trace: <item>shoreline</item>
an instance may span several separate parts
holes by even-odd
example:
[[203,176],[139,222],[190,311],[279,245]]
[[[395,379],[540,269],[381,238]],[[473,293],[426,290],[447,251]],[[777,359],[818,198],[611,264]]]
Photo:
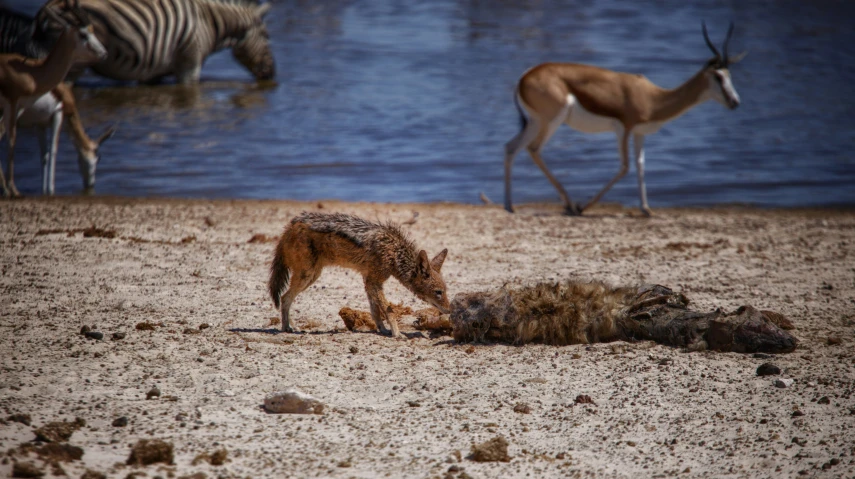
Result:
[[[33,198],[0,203],[0,367],[0,420],[12,414],[30,414],[31,426],[8,420],[0,429],[0,450],[8,451],[34,439],[33,429],[53,421],[87,421],[68,442],[84,450],[83,459],[60,464],[69,477],[79,477],[88,468],[116,478],[143,471],[147,477],[204,473],[208,477],[462,477],[537,477],[685,475],[689,477],[792,477],[803,471],[818,477],[855,476],[855,418],[850,397],[855,386],[855,270],[855,208],[766,209],[741,206],[654,209],[654,218],[639,218],[638,209],[605,203],[582,217],[563,216],[558,203],[521,205],[521,213],[510,216],[501,207],[452,203],[356,203],[333,200],[310,201],[109,197]],[[416,221],[404,229],[428,254],[450,249],[443,271],[451,298],[457,293],[567,279],[597,279],[613,284],[658,283],[688,295],[695,310],[734,309],[745,304],[782,313],[794,323],[800,344],[796,352],[763,358],[735,353],[689,352],[646,341],[569,346],[455,344],[449,336],[420,337],[406,316],[399,323],[412,338],[400,342],[373,333],[347,332],[338,314],[340,308],[369,309],[360,278],[352,271],[331,267],[295,301],[291,315],[307,335],[273,334],[279,320],[265,289],[274,240],[291,216],[321,206],[320,211],[343,211],[373,220]],[[293,386],[326,404],[323,415],[270,415],[258,408],[266,395]],[[166,440],[175,446],[175,465],[123,466],[134,443],[151,437]],[[471,446],[498,436],[507,439],[511,461],[482,463],[466,459]],[[384,287],[389,301],[418,309],[427,307],[392,279]],[[13,461],[31,461],[52,478],[51,467],[33,455],[16,452],[0,468],[0,476],[10,473]],[[223,466],[192,460],[221,448],[229,452]],[[766,361],[781,367],[781,376],[757,377],[756,368]],[[93,341],[80,334],[81,326],[95,326],[105,339]],[[786,389],[772,385],[780,378],[794,380]],[[146,393],[156,385],[162,396],[147,400]],[[578,395],[588,395],[594,404],[575,404]],[[87,237],[82,230],[92,225],[102,232]],[[141,321],[154,325],[150,332],[134,328]],[[113,426],[119,417],[127,417],[128,426]]]

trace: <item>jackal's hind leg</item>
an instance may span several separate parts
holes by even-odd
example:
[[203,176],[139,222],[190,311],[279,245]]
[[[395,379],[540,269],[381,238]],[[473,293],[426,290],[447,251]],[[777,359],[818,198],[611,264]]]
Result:
[[292,276],[287,292],[281,296],[281,305],[280,309],[281,315],[281,328],[283,332],[296,333],[300,331],[290,323],[290,307],[297,295],[306,289],[318,279],[322,270],[318,267],[315,271],[305,271]]

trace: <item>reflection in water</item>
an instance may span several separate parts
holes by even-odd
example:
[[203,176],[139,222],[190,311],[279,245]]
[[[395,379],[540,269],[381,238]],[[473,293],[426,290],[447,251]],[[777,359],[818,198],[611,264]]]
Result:
[[[512,88],[524,70],[543,61],[574,61],[643,74],[656,84],[672,88],[697,71],[709,55],[699,29],[705,19],[714,38],[721,37],[731,19],[737,24],[731,50],[751,52],[732,72],[744,104],[733,113],[711,103],[694,110],[647,139],[647,185],[651,206],[752,202],[763,205],[855,204],[855,161],[848,149],[855,141],[855,101],[847,93],[855,80],[855,2],[783,0],[772,5],[756,2],[648,2],[435,0],[431,2],[400,0],[311,2],[274,2],[267,24],[278,67],[276,86],[258,87],[229,54],[212,56],[202,69],[203,84],[189,90],[179,86],[119,87],[90,76],[78,90],[84,121],[92,132],[119,121],[118,134],[104,148],[96,194],[368,200],[373,201],[476,201],[481,190],[496,201],[502,197],[503,145],[518,131]],[[618,170],[613,135],[583,135],[562,127],[544,149],[544,160],[577,200],[585,201]],[[533,163],[521,155],[513,168],[516,201],[557,200],[553,189]],[[36,194],[40,188],[36,144],[32,138],[20,138],[17,182],[25,193]],[[78,181],[71,142],[63,141],[57,172],[57,192],[74,193]],[[638,191],[631,173],[603,198],[635,206]],[[30,4],[21,0],[5,0],[6,4]]]

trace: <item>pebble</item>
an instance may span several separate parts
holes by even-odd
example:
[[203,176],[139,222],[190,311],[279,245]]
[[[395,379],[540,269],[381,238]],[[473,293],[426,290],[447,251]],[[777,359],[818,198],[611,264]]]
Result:
[[124,427],[128,425],[128,419],[125,415],[121,417],[117,418],[112,422],[112,426],[117,427]]
[[125,339],[126,335],[126,333],[124,332],[116,332],[112,334],[112,340],[116,341]]
[[85,333],[84,332],[85,337],[96,340],[103,340],[104,335],[102,332],[94,331],[89,331]]
[[784,378],[786,379],[776,379],[773,383],[775,387],[782,388],[787,388],[793,385],[794,381],[795,380],[788,378]]
[[274,413],[309,414],[323,414],[324,405],[319,400],[309,395],[294,389],[288,389],[283,391],[273,393],[266,397],[264,401],[264,407],[267,412]]
[[160,397],[161,393],[161,391],[155,386],[156,387],[152,387],[152,389],[147,392],[146,397],[147,400],[151,399],[154,397]]
[[763,363],[757,368],[756,373],[757,376],[762,376],[777,375],[781,374],[781,369],[777,366],[773,364],[769,363]]
[[174,448],[173,444],[157,439],[140,439],[132,449],[128,458],[125,464],[132,465],[143,466],[160,462],[170,465],[174,464]]

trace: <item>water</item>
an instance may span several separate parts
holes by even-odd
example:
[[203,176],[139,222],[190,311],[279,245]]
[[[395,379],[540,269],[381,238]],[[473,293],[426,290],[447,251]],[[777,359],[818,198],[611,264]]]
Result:
[[[609,2],[402,0],[375,0],[363,2],[276,2],[267,20],[277,63],[277,86],[260,89],[226,51],[210,58],[203,69],[203,84],[196,88],[118,86],[91,76],[76,91],[85,123],[93,136],[112,123],[120,124],[116,136],[103,146],[95,194],[137,196],[327,199],[391,202],[478,202],[479,191],[501,203],[503,196],[503,144],[519,131],[512,99],[515,82],[526,68],[545,61],[574,61],[643,74],[659,86],[674,87],[695,73],[710,55],[699,30],[705,19],[714,42],[720,43],[731,18],[737,23],[730,52],[751,51],[747,58],[731,70],[743,103],[733,112],[713,102],[701,105],[646,139],[647,184],[651,207],[748,203],[763,206],[855,205],[855,98],[855,3],[844,1],[701,1]],[[545,148],[544,159],[575,200],[588,199],[618,171],[619,162],[613,134],[585,135],[562,126]],[[517,157],[513,174],[515,201],[558,201],[556,192],[524,152]],[[39,195],[41,182],[36,142],[30,133],[20,135],[16,182],[24,194]],[[77,194],[82,186],[70,140],[64,138],[57,168],[57,194]],[[634,168],[603,200],[638,205]],[[4,3],[33,13],[32,2],[18,0]]]

